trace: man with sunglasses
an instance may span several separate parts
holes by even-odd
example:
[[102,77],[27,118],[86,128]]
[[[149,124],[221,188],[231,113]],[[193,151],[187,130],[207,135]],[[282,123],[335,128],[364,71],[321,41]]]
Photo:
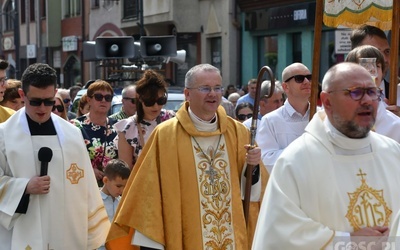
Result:
[[264,164],[270,173],[276,160],[286,147],[303,133],[305,128],[309,121],[309,98],[311,94],[311,72],[304,64],[298,63],[293,63],[285,68],[282,73],[282,88],[286,94],[287,98],[283,106],[265,115],[261,120],[258,132],[256,136],[256,140],[262,152],[262,159]]
[[[141,246],[140,250],[147,249],[172,249],[176,250],[191,249],[250,249],[252,238],[260,204],[260,197],[266,184],[268,175],[260,160],[260,148],[248,148],[250,141],[250,133],[242,124],[227,116],[220,104],[223,93],[222,80],[219,69],[209,64],[200,64],[190,69],[186,74],[184,94],[187,100],[173,118],[158,125],[147,142],[136,163],[131,177],[122,197],[118,211],[108,237],[108,249],[132,249],[131,244]],[[256,166],[253,174],[248,226],[245,221],[242,204],[242,195],[245,179],[244,175],[247,163]]]
[[[4,93],[6,89],[7,85],[7,80],[6,71],[9,65],[9,64],[7,61],[0,59],[0,101],[2,101],[4,96]],[[9,108],[0,105],[0,123],[1,123],[7,120],[11,115],[15,113],[15,111]]]
[[371,131],[376,119],[376,113],[381,92],[366,69],[357,64],[347,62],[338,64],[329,69],[323,78],[321,98],[324,109],[317,112],[307,126],[303,135],[289,145],[277,160],[274,167],[261,209],[254,240],[253,249],[343,249],[339,245],[354,246],[350,241],[373,241],[381,246],[378,241],[387,236],[395,214],[400,208],[400,200],[398,195],[400,172],[400,144],[389,138]]
[[116,113],[109,116],[110,118],[114,118],[118,121],[129,117],[135,114],[136,112],[136,86],[132,84],[125,87],[124,88],[121,93],[122,97],[122,106],[119,112]]
[[109,228],[109,223],[93,172],[89,157],[80,131],[69,122],[52,113],[57,83],[56,71],[46,64],[38,63],[29,66],[22,75],[22,88],[19,93],[25,102],[25,107],[16,112],[12,117],[0,125],[0,249],[96,249],[104,242]]
[[63,103],[64,106],[67,112],[68,121],[76,118],[76,114],[74,112],[70,111],[71,100],[70,93],[68,89],[64,89],[60,88],[57,93],[62,97]]

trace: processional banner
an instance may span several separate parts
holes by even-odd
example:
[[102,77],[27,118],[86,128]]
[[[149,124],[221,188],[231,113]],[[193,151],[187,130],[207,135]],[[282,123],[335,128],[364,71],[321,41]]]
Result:
[[324,0],[324,10],[323,21],[326,26],[333,27],[344,26],[350,28],[356,28],[363,24],[367,24],[381,28],[383,30],[390,30],[392,23],[392,12],[393,0]]

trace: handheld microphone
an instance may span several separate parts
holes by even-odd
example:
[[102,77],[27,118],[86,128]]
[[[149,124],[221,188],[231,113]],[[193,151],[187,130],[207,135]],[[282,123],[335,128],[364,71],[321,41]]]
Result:
[[47,147],[42,147],[41,149],[40,147],[38,154],[38,158],[41,163],[40,176],[44,176],[47,175],[48,169],[48,163],[51,161],[53,154],[51,149]]

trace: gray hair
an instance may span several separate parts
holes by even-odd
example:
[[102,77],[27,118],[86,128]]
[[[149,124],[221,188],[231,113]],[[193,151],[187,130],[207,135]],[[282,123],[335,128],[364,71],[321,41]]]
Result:
[[125,95],[127,91],[132,90],[136,92],[136,85],[132,84],[125,86],[122,91],[121,94],[122,97],[126,97]]
[[185,78],[185,87],[193,87],[195,84],[195,79],[194,79],[197,73],[204,71],[207,72],[216,72],[220,75],[221,75],[220,70],[214,66],[213,66],[209,64],[200,64],[193,67],[186,73]]
[[[264,80],[261,85],[260,96],[262,97],[269,94],[270,92],[271,85],[271,81],[269,80]],[[274,93],[280,92],[282,93],[284,92],[281,83],[279,81],[275,81]]]

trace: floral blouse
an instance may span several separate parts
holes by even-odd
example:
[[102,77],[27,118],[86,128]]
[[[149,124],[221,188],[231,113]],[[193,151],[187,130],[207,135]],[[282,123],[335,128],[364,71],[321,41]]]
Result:
[[117,121],[117,120],[108,117],[107,123],[107,127],[93,124],[90,120],[88,116],[85,115],[70,121],[81,130],[89,155],[92,165],[92,167],[101,170],[105,167],[109,160],[118,158],[117,152],[114,145],[114,139],[117,135],[117,133],[113,126]]
[[[114,125],[115,129],[119,132],[123,132],[128,143],[134,148],[133,155],[133,164],[135,163],[137,158],[141,151],[144,146],[140,144],[140,139],[137,126],[137,117],[138,116],[134,115],[130,117],[121,120]],[[151,121],[143,120],[140,125],[142,131],[144,143],[146,143],[151,134],[151,133],[158,124],[175,116],[175,111],[162,109],[160,115],[155,119]],[[114,144],[118,150],[118,135],[114,140]]]

